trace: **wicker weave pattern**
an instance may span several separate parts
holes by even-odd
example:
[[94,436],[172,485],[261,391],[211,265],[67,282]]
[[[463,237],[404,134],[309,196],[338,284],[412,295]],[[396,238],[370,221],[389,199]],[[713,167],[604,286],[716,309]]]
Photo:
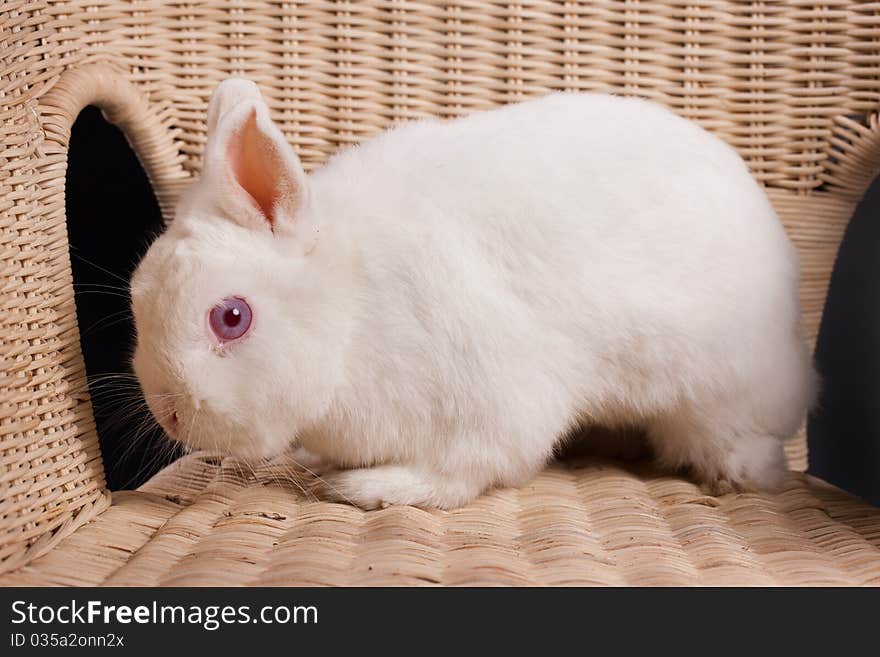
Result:
[[266,469],[253,475],[236,463],[199,455],[176,464],[139,492],[115,493],[113,507],[35,563],[1,579],[3,585],[199,586],[204,585],[708,585],[880,585],[880,513],[815,480],[794,472],[782,492],[775,496],[733,495],[711,498],[686,481],[605,463],[549,469],[522,490],[496,490],[465,509],[449,512],[397,507],[366,513],[345,505],[311,501],[290,484],[277,481],[278,472]]
[[[558,90],[608,91],[648,96],[713,130],[737,148],[770,192],[804,258],[802,301],[809,338],[815,335],[837,246],[852,207],[880,165],[876,111],[880,94],[880,9],[876,4],[834,0],[822,3],[601,0],[593,2],[412,2],[397,0],[273,3],[254,0],[182,3],[165,0],[69,2],[4,1],[0,8],[0,373],[0,571],[15,568],[42,552],[108,505],[79,348],[67,250],[63,206],[65,151],[71,122],[85,103],[98,102],[125,128],[147,168],[166,212],[182,183],[200,166],[207,98],[216,83],[229,75],[245,75],[260,84],[278,121],[309,169],[337,150],[401,120],[430,115],[449,117]],[[805,444],[799,439],[788,452],[794,468],[805,466]]]

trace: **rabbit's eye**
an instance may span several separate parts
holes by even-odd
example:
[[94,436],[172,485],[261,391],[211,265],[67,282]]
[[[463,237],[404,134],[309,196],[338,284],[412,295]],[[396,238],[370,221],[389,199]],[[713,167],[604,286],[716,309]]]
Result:
[[236,340],[245,335],[251,324],[252,314],[251,309],[245,300],[237,297],[228,297],[212,308],[209,314],[209,323],[212,331],[220,342],[228,342]]

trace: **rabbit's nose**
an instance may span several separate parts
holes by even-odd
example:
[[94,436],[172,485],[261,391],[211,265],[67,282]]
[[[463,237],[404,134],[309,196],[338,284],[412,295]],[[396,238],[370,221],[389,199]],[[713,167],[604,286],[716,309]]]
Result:
[[170,403],[166,402],[165,411],[165,415],[166,421],[161,423],[169,436],[173,438],[177,437],[180,422],[178,413],[173,402]]

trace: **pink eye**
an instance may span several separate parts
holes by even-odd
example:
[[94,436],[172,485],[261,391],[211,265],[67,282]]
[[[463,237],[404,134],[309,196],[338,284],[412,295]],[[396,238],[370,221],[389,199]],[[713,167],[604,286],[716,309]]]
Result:
[[242,298],[230,297],[225,299],[211,309],[209,316],[209,323],[212,331],[220,342],[229,342],[241,338],[248,330],[251,324],[252,314],[250,306]]

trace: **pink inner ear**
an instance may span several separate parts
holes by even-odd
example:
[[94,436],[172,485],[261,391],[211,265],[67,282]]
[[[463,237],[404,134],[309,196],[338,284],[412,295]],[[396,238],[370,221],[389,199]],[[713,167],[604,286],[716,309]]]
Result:
[[253,111],[237,132],[232,135],[228,149],[228,158],[234,178],[242,189],[259,209],[273,228],[276,222],[276,214],[280,197],[293,193],[285,177],[285,164],[273,140],[262,131],[257,124],[256,111]]

